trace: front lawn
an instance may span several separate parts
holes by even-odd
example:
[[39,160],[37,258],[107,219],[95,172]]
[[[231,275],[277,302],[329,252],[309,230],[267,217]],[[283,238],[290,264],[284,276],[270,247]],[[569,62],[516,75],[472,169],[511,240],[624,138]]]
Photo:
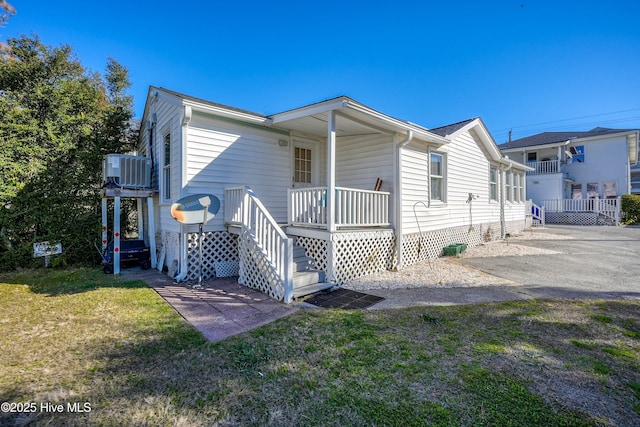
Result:
[[35,270],[0,276],[0,303],[2,332],[0,342],[0,425],[134,425],[343,426],[504,425],[525,426],[640,425],[640,302],[585,300],[555,300],[367,311],[305,310],[250,332],[211,345],[152,290],[140,282],[105,275],[99,270]]

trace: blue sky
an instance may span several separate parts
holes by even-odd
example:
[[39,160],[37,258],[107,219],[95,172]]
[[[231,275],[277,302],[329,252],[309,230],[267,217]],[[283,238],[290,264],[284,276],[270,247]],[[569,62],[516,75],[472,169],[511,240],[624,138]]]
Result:
[[18,11],[0,31],[0,40],[24,34],[36,34],[48,45],[70,44],[83,64],[94,71],[104,71],[107,57],[112,56],[129,70],[137,118],[141,115],[149,85],[160,86],[208,100],[264,114],[272,114],[345,94],[383,113],[431,128],[481,116],[498,144],[506,141],[511,128],[515,139],[543,131],[586,130],[596,126],[640,129],[640,1],[535,1],[531,0],[459,1],[398,1],[390,2],[324,0],[320,2],[288,1],[208,1],[170,2],[161,0],[124,2],[8,0]]

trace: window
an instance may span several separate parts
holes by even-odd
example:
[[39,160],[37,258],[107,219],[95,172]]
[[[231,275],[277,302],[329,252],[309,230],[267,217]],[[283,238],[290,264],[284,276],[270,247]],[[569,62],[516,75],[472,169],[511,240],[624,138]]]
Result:
[[497,167],[495,166],[490,166],[489,175],[489,188],[490,198],[489,196],[490,201],[498,201],[498,182],[497,178],[498,174]]
[[524,172],[519,174],[520,179],[519,190],[519,197],[521,202],[523,202],[526,200],[525,187],[525,176]]
[[430,153],[430,165],[429,169],[430,185],[430,201],[436,201],[445,202],[445,171],[444,158],[443,154],[435,153]]
[[312,150],[310,149],[299,147],[296,146],[294,156],[294,183],[311,184],[312,182]]
[[616,198],[617,196],[616,183],[615,181],[607,181],[603,182],[603,194],[604,198],[608,199],[611,198]]
[[536,162],[537,160],[537,152],[528,152],[527,155],[527,161],[530,162]]
[[505,175],[505,199],[510,202],[514,201],[513,200],[512,178],[512,173],[510,172],[506,172]]
[[513,198],[516,203],[518,203],[521,201],[520,198],[520,176],[518,173],[514,173],[513,176],[513,181],[514,179],[513,186],[513,190],[514,196]]
[[596,183],[587,183],[587,198],[590,199],[594,199],[599,198],[599,185],[596,181]]
[[571,196],[572,200],[581,200],[583,199],[582,192],[582,183],[572,183],[571,186]]
[[164,192],[163,199],[165,200],[169,200],[171,196],[171,142],[170,133],[167,133],[164,137],[164,153],[163,176],[163,188]]

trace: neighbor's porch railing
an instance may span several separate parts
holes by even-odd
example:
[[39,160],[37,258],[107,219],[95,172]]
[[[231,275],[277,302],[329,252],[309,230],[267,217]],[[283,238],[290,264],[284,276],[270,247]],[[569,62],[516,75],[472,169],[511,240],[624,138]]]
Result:
[[613,199],[581,199],[575,200],[571,199],[543,200],[542,205],[547,212],[595,212],[609,217],[619,222],[620,220],[620,197]]
[[525,206],[525,214],[532,216],[532,225],[539,226],[545,227],[545,210],[544,206],[540,206],[536,204],[531,200],[527,200]]
[[534,168],[534,171],[529,171],[526,173],[532,175],[541,174],[549,174],[556,173],[560,172],[559,166],[559,162],[556,160],[552,160],[548,161],[543,161],[527,162],[527,166]]
[[[336,187],[335,208],[335,227],[390,226],[389,215],[389,203],[390,193],[341,187]],[[327,228],[327,192],[326,187],[308,187],[310,188],[289,189],[288,206],[288,223],[295,226],[309,226],[323,228]]]

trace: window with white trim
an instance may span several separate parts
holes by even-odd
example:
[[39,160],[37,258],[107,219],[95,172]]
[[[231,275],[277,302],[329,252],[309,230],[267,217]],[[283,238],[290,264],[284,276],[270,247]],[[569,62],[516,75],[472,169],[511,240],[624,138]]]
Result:
[[518,173],[514,173],[513,176],[514,181],[513,186],[514,190],[514,200],[517,204],[521,202],[520,195],[520,174]]
[[163,175],[163,200],[169,200],[171,197],[171,142],[170,131],[164,137],[164,152]]
[[513,202],[513,196],[512,177],[512,173],[510,172],[505,172],[505,199],[509,202]]
[[430,201],[446,202],[446,192],[445,169],[446,171],[445,162],[445,157],[443,154],[431,152],[430,155],[429,176],[430,188]]
[[525,189],[525,182],[526,178],[524,173],[519,173],[519,178],[520,176],[519,183],[519,189],[518,187],[520,203],[521,202],[525,202],[526,198]]
[[489,201],[498,201],[498,170],[496,166],[491,165],[489,169]]

